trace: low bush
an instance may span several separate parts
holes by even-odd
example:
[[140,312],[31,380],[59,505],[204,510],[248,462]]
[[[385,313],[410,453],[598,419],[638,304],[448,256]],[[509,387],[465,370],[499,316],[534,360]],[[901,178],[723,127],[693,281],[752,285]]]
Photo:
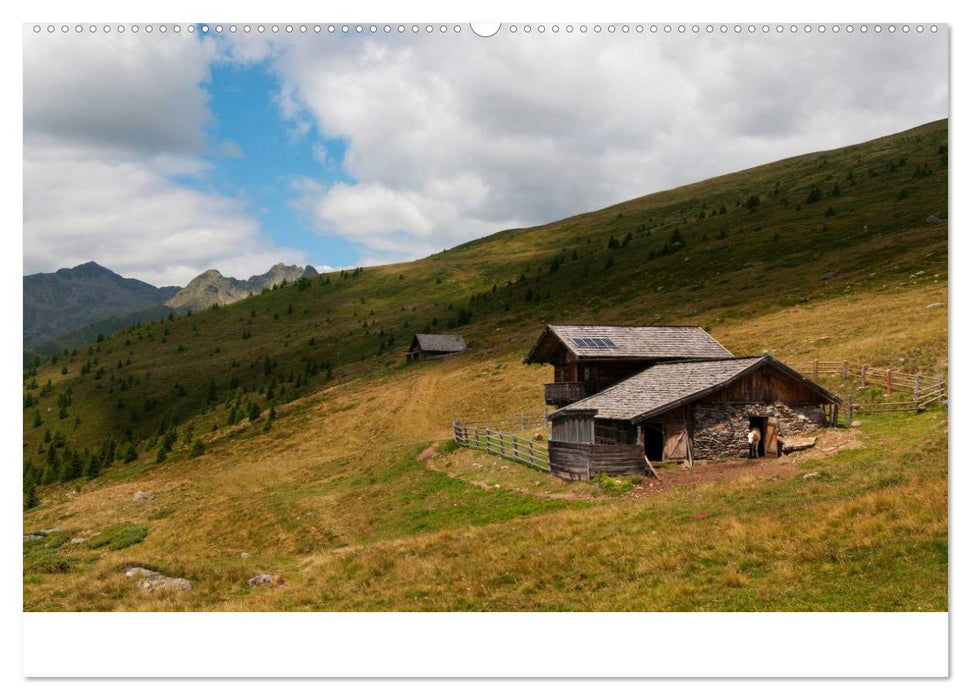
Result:
[[147,529],[139,526],[123,525],[118,525],[107,528],[98,535],[91,538],[90,543],[90,548],[98,548],[105,547],[111,550],[120,550],[139,543],[144,540],[148,533]]

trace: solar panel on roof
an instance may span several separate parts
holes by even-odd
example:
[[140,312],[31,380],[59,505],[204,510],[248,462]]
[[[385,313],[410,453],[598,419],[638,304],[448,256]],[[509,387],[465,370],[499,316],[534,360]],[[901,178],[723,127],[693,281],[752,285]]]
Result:
[[597,348],[616,347],[616,344],[610,338],[596,337],[576,337],[571,339],[577,347],[592,348]]

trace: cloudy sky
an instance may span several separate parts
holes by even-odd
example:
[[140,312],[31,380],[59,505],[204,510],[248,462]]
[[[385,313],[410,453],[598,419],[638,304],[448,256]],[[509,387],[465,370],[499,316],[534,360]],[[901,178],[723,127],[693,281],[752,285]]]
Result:
[[651,192],[793,155],[863,141],[948,116],[948,33],[775,33],[611,33],[524,32],[521,26],[486,39],[463,32],[376,35],[284,34],[117,33],[24,33],[24,273],[46,272],[94,260],[122,274],[157,284],[181,284],[211,266],[237,278],[257,274],[279,261],[335,268],[413,259],[507,227],[538,224]]

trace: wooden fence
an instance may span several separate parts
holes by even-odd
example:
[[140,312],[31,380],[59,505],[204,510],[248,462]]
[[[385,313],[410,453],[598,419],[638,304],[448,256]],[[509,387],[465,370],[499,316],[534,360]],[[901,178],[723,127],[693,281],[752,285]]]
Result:
[[[866,412],[873,413],[903,411],[922,411],[936,402],[944,403],[947,395],[946,376],[907,372],[887,367],[872,367],[866,364],[857,364],[846,361],[832,361],[816,359],[808,362],[794,363],[791,366],[816,381],[825,376],[833,376],[841,379],[857,381],[860,388],[871,386],[882,389],[889,402],[854,403],[852,393],[847,397],[846,406],[848,421],[852,421],[852,412]],[[900,394],[910,395],[905,401]]]
[[488,428],[503,431],[518,431],[522,433],[528,430],[542,430],[546,428],[548,420],[546,414],[532,414],[520,413],[519,415],[483,421],[470,421],[464,420],[460,421],[462,426],[468,428]]
[[500,432],[491,428],[472,425],[464,425],[456,420],[453,424],[453,435],[456,442],[466,447],[481,450],[509,460],[518,462],[545,472],[550,472],[549,450],[546,443],[535,442],[518,435]]

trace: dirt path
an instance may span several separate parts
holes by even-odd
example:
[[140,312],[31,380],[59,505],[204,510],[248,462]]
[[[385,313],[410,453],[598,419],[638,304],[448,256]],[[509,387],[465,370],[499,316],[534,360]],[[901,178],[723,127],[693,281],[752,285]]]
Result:
[[771,480],[794,475],[800,472],[800,463],[810,459],[825,458],[834,455],[843,450],[863,446],[857,430],[824,430],[817,435],[817,443],[813,448],[776,458],[743,459],[696,462],[692,469],[685,466],[660,468],[660,481],[647,477],[628,497],[639,498],[670,491],[686,486],[712,481],[739,479],[749,477]]

